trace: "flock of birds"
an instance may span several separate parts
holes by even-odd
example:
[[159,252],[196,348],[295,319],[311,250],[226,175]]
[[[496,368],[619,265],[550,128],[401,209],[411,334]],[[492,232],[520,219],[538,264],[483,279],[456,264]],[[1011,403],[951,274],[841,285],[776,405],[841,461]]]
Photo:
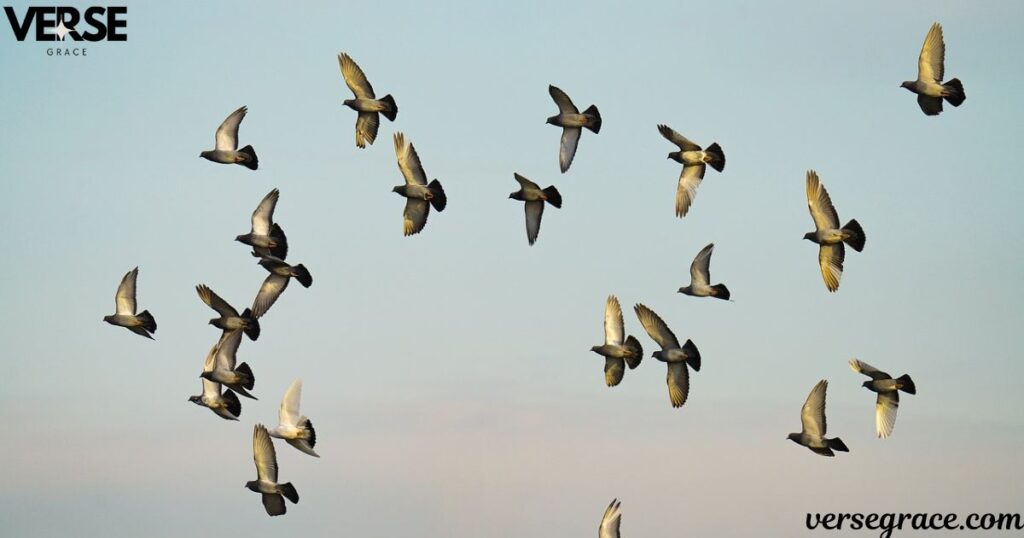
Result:
[[[252,304],[241,312],[204,285],[196,286],[199,298],[219,315],[208,322],[222,333],[207,355],[201,373],[202,393],[188,399],[227,420],[238,420],[242,409],[237,394],[251,399],[255,378],[247,363],[237,364],[236,356],[243,335],[256,342],[261,330],[259,321],[284,292],[292,278],[308,289],[313,280],[305,266],[287,263],[288,245],[284,231],[272,218],[280,192],[276,188],[264,197],[252,214],[250,233],[236,236],[236,240],[253,248],[251,253],[268,272]],[[290,483],[279,483],[276,453],[272,438],[282,439],[300,451],[315,457],[316,433],[310,420],[299,412],[302,382],[296,379],[285,393],[279,411],[279,424],[271,429],[256,423],[253,434],[253,451],[258,477],[245,486],[261,495],[267,514],[274,516],[286,513],[285,499],[297,504],[300,496]],[[805,196],[816,229],[803,237],[819,245],[818,261],[827,291],[837,292],[843,269],[846,244],[859,253],[865,246],[866,234],[855,218],[841,226],[835,207],[816,172],[807,171]],[[406,183],[392,189],[406,199],[402,227],[406,237],[423,231],[431,208],[441,213],[448,203],[445,192],[437,178],[429,181],[416,150],[401,132],[393,134],[397,163]],[[689,395],[689,370],[700,371],[701,353],[689,338],[682,345],[664,320],[646,305],[637,303],[633,308],[644,330],[661,347],[651,355],[668,366],[666,380],[671,406],[683,407]],[[935,22],[928,33],[919,57],[918,79],[900,85],[917,95],[918,105],[926,115],[940,114],[944,100],[957,107],[966,99],[961,82],[955,78],[943,83],[944,44],[941,26]],[[344,52],[338,58],[343,78],[356,98],[344,100],[344,105],[356,111],[355,140],[359,149],[375,143],[382,115],[392,122],[397,119],[397,105],[391,94],[379,99],[360,67]],[[687,214],[708,166],[723,173],[726,161],[723,149],[717,142],[703,148],[662,123],[657,130],[679,149],[667,156],[683,165],[677,184],[675,211],[679,218]],[[622,309],[614,294],[607,299],[604,318],[604,343],[590,349],[605,358],[605,383],[610,387],[620,384],[626,369],[638,368],[644,356],[640,340],[625,333]],[[601,114],[593,104],[581,113],[566,93],[553,85],[548,90],[559,111],[546,122],[562,128],[559,156],[560,171],[569,171],[584,127],[598,135],[602,126]],[[893,432],[900,392],[915,394],[916,388],[909,375],[894,377],[860,360],[851,359],[850,369],[871,378],[862,385],[876,394],[876,435],[885,439]],[[840,438],[826,438],[825,400],[828,380],[821,380],[813,387],[801,410],[801,432],[788,434],[788,439],[824,457],[850,450]],[[199,155],[216,163],[237,164],[256,171],[259,161],[251,144],[238,149],[238,129],[248,110],[244,106],[230,114],[216,130],[216,147]],[[124,276],[115,295],[116,312],[103,320],[151,339],[158,326],[148,310],[136,313],[137,267]],[[562,197],[554,186],[544,188],[517,173],[513,175],[520,188],[508,197],[525,203],[527,240],[531,246],[537,240],[545,204],[561,207]],[[732,300],[725,284],[710,284],[710,262],[714,247],[711,243],[698,252],[690,267],[691,282],[677,291],[690,296]],[[614,499],[604,513],[599,529],[600,538],[618,538],[621,518],[620,503]]]

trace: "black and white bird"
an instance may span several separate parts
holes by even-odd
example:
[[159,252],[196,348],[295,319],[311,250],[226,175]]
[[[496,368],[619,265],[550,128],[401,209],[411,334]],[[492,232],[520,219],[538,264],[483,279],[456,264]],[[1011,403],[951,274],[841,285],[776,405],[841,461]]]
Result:
[[290,482],[278,484],[278,467],[274,445],[266,429],[262,424],[254,425],[253,441],[253,454],[257,472],[257,480],[246,482],[245,487],[252,491],[262,494],[262,502],[269,516],[281,515],[286,513],[285,497],[294,504],[299,503],[299,496],[294,486]]
[[535,183],[515,172],[514,177],[520,186],[519,190],[510,194],[508,198],[525,202],[525,212],[527,236],[529,244],[533,245],[537,239],[544,209],[544,203],[546,202],[559,209],[562,204],[562,198],[557,189],[553,186],[542,189]]
[[254,375],[249,365],[244,362],[236,366],[237,360],[237,351],[241,342],[243,332],[240,328],[223,332],[214,349],[215,357],[211,369],[205,369],[199,377],[224,385],[238,394],[255,400],[257,398],[248,392],[254,388]]
[[839,218],[827,191],[814,170],[808,170],[806,177],[806,195],[809,210],[817,230],[805,234],[803,238],[811,241],[819,245],[819,264],[823,279],[828,291],[834,292],[838,289],[843,270],[845,255],[844,242],[858,252],[863,250],[866,239],[864,231],[856,219],[852,219],[840,229]]
[[285,440],[289,444],[302,452],[315,457],[320,457],[314,450],[316,443],[316,433],[311,421],[306,417],[300,414],[299,408],[300,404],[302,385],[301,379],[296,379],[288,388],[281,402],[279,410],[279,425],[268,432],[273,437]]
[[936,22],[931,27],[926,37],[919,56],[918,65],[918,75],[916,80],[902,82],[901,87],[917,94],[917,101],[922,111],[928,116],[937,115],[942,112],[944,99],[956,108],[965,101],[966,97],[963,86],[960,80],[955,78],[943,83],[944,73],[944,58],[945,48],[942,28],[940,24]]
[[801,410],[802,432],[789,434],[786,438],[820,455],[834,457],[834,451],[849,452],[848,448],[840,438],[826,438],[827,426],[825,413],[827,380],[821,380],[813,388],[809,394]]
[[201,152],[200,157],[215,162],[225,164],[238,164],[253,170],[258,169],[258,157],[250,144],[238,150],[238,132],[240,124],[247,112],[247,106],[242,106],[227,117],[217,129],[215,137],[215,149]]
[[110,324],[126,328],[132,332],[153,340],[151,333],[155,332],[157,328],[155,320],[147,309],[136,315],[137,306],[136,301],[136,284],[139,267],[135,267],[122,278],[115,295],[115,314],[104,316],[103,320]]
[[620,508],[621,502],[614,498],[606,509],[603,515],[599,528],[599,538],[620,538],[620,533],[621,515]]
[[[188,401],[209,409],[222,418],[228,420],[237,420],[241,413],[241,405],[236,394],[231,389],[223,389],[221,384],[201,375],[202,393],[189,397]],[[204,362],[203,373],[216,371],[217,351],[221,343],[219,340],[210,350]]]
[[710,271],[709,266],[714,247],[713,243],[703,248],[697,255],[692,262],[690,268],[691,281],[690,285],[678,288],[678,292],[687,295],[699,297],[713,297],[725,300],[730,300],[731,295],[727,287],[723,284],[710,285]]
[[625,336],[623,316],[619,301],[613,294],[607,298],[604,319],[604,345],[594,346],[590,350],[606,358],[604,370],[606,385],[610,387],[617,386],[621,382],[627,363],[630,369],[634,369],[641,363],[643,356],[643,351],[640,343],[633,335]]
[[642,304],[636,304],[634,309],[647,334],[662,348],[651,355],[657,360],[667,363],[667,382],[669,397],[672,407],[677,408],[685,404],[689,390],[689,374],[687,365],[695,371],[699,371],[701,366],[701,355],[693,342],[688,339],[684,345],[680,346],[677,338],[664,321],[653,311]]
[[425,227],[431,206],[440,213],[446,208],[447,199],[441,183],[435,178],[428,184],[426,174],[416,151],[412,143],[406,141],[403,133],[399,132],[393,135],[398,166],[405,180],[405,184],[392,188],[394,192],[406,198],[406,203],[403,215],[403,225],[404,235],[408,236],[419,233]]
[[894,379],[890,375],[856,359],[852,359],[848,362],[852,370],[870,377],[872,381],[865,381],[862,386],[873,392],[877,393],[875,418],[877,437],[886,438],[892,434],[899,405],[899,390],[911,394],[916,394],[916,387],[910,376],[906,374]]
[[312,283],[312,276],[303,264],[292,265],[278,258],[271,256],[264,256],[257,262],[270,273],[263,282],[255,298],[251,311],[252,317],[257,319],[263,316],[276,301],[287,287],[290,280],[294,278],[305,288],[309,288]]
[[288,248],[286,236],[280,226],[273,221],[273,215],[279,196],[279,191],[275,188],[264,197],[254,211],[251,218],[251,229],[249,233],[236,236],[235,240],[242,243],[253,247],[252,256],[257,257],[264,257],[271,256],[284,260],[287,255]]
[[234,308],[205,285],[201,284],[195,288],[202,301],[216,311],[221,317],[210,319],[209,324],[225,331],[237,329],[242,329],[249,338],[254,341],[260,336],[260,324],[249,308],[245,309],[241,315]]
[[342,53],[337,56],[341,71],[346,84],[355,96],[355,99],[346,99],[343,104],[358,112],[355,128],[356,145],[360,148],[365,148],[367,144],[373,144],[377,135],[379,124],[379,114],[383,114],[388,119],[393,122],[398,114],[397,106],[393,97],[389,94],[380,99],[376,99],[374,91],[362,70],[347,54]]
[[696,196],[697,190],[705,174],[706,166],[710,166],[719,172],[723,171],[726,162],[724,152],[718,143],[713,143],[705,150],[665,124],[659,124],[658,129],[662,136],[679,147],[679,151],[669,153],[668,158],[684,165],[679,177],[676,195],[675,210],[676,216],[682,218],[687,214],[692,203]]
[[559,160],[561,172],[565,173],[571,165],[575,155],[583,126],[597,134],[600,130],[602,122],[600,114],[596,106],[592,105],[581,114],[566,93],[557,87],[549,84],[549,93],[559,109],[559,114],[547,118],[546,123],[558,126],[563,128],[560,145]]

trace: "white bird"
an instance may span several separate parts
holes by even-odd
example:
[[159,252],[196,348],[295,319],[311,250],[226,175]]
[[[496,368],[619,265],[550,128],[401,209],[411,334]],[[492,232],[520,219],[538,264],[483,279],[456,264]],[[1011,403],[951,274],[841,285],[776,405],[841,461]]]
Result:
[[713,143],[704,150],[699,146],[666,125],[659,124],[658,129],[661,135],[681,149],[668,154],[668,158],[684,164],[678,180],[675,208],[676,216],[681,218],[686,215],[696,195],[698,187],[703,179],[707,164],[719,172],[724,171],[725,159],[723,150],[717,143]]
[[254,426],[253,441],[253,454],[258,476],[257,480],[246,482],[245,487],[252,491],[261,493],[262,501],[268,515],[273,516],[281,515],[286,513],[286,504],[283,498],[286,498],[294,504],[299,503],[299,496],[291,482],[278,484],[278,468],[275,449],[266,429],[262,424],[258,424]]
[[436,178],[427,184],[427,177],[417,153],[412,143],[406,143],[404,134],[399,132],[394,134],[395,151],[399,168],[405,180],[404,185],[394,187],[392,191],[406,198],[406,203],[403,215],[403,223],[404,235],[408,236],[419,233],[426,224],[431,204],[439,213],[445,209],[447,200],[445,193],[440,182]]
[[[189,397],[188,401],[207,408],[225,420],[237,420],[241,412],[241,405],[236,395],[229,388],[221,392],[222,387],[220,383],[202,376],[202,394]],[[203,372],[213,372],[216,368],[216,361],[217,351],[220,345],[220,340],[210,350],[205,360]]]
[[687,286],[678,289],[678,293],[699,297],[713,297],[725,300],[730,300],[730,293],[727,287],[723,284],[710,285],[710,261],[714,247],[713,243],[703,248],[694,259],[690,267],[691,283]]
[[677,338],[662,319],[658,315],[643,304],[636,304],[634,309],[641,323],[651,338],[662,347],[660,351],[653,352],[652,356],[658,360],[667,363],[667,376],[666,380],[671,404],[675,408],[681,407],[687,400],[689,388],[689,376],[687,364],[695,371],[699,371],[701,366],[701,357],[696,345],[689,339],[684,345],[680,346]]
[[557,87],[549,84],[549,93],[559,109],[559,113],[548,118],[545,123],[563,127],[560,145],[559,160],[561,172],[565,173],[569,168],[575,155],[583,126],[597,134],[600,130],[602,122],[600,114],[596,106],[592,105],[581,114],[566,93]]
[[825,411],[826,392],[828,381],[823,379],[816,384],[809,394],[801,410],[802,432],[789,434],[786,438],[806,447],[817,454],[830,457],[834,456],[833,450],[845,452],[850,451],[840,438],[826,438],[827,426]]
[[852,219],[843,227],[839,229],[839,217],[824,186],[820,183],[817,173],[813,170],[808,170],[806,177],[806,195],[809,210],[816,227],[816,231],[807,233],[802,237],[819,245],[819,264],[823,279],[828,290],[833,293],[838,289],[843,270],[845,255],[844,242],[858,252],[863,250],[866,239],[864,231],[856,219]]
[[936,21],[931,27],[926,37],[919,56],[917,81],[904,81],[900,86],[916,94],[918,103],[922,111],[927,115],[937,115],[943,111],[943,98],[955,107],[960,106],[966,98],[963,86],[960,80],[955,78],[943,83],[944,73],[944,55],[945,49],[942,28]]
[[618,385],[622,380],[627,362],[630,369],[634,369],[641,363],[643,356],[643,350],[638,340],[633,335],[625,337],[624,323],[620,303],[615,295],[611,295],[607,298],[604,319],[604,329],[605,339],[603,345],[591,347],[591,351],[605,357],[605,377],[606,385],[610,387]]
[[299,412],[302,384],[301,379],[297,379],[290,385],[283,398],[279,410],[279,424],[269,432],[271,436],[282,439],[300,451],[315,457],[320,457],[314,450],[316,442],[316,432],[310,420]]
[[247,112],[247,106],[242,106],[227,117],[217,129],[215,139],[215,149],[201,152],[200,157],[215,162],[225,164],[238,164],[253,170],[258,169],[258,158],[251,145],[247,145],[241,149],[238,149],[238,132],[240,124]]
[[204,370],[200,377],[227,386],[238,394],[251,399],[258,399],[250,394],[247,390],[252,390],[254,385],[254,375],[248,364],[244,362],[236,367],[238,348],[241,342],[243,332],[240,328],[223,332],[221,337],[214,349],[215,359],[211,370]]
[[533,245],[537,239],[544,209],[545,201],[559,209],[562,204],[562,198],[557,189],[552,185],[542,190],[536,183],[514,172],[514,177],[520,185],[520,189],[510,194],[508,198],[517,200],[524,201],[527,235],[529,244]]
[[852,370],[870,377],[872,381],[865,381],[862,386],[877,393],[876,404],[876,433],[879,438],[886,438],[890,436],[894,427],[899,401],[899,390],[911,394],[916,394],[916,387],[910,376],[906,374],[894,379],[887,373],[879,370],[866,363],[852,358],[849,363]]
[[273,222],[273,215],[279,196],[279,191],[275,188],[266,195],[254,211],[251,218],[251,229],[249,233],[236,236],[236,241],[253,247],[252,256],[257,257],[273,256],[283,260],[287,257],[288,246],[286,237],[280,226]]
[[377,135],[379,124],[379,114],[382,114],[391,121],[395,121],[397,114],[397,106],[392,96],[389,94],[379,100],[375,98],[374,90],[361,69],[346,53],[340,53],[338,57],[340,67],[345,83],[357,98],[344,100],[343,104],[358,112],[355,130],[356,145],[360,148],[364,148],[368,144],[372,145]]
[[599,528],[599,538],[620,538],[621,513],[619,508],[621,504],[617,499],[613,500],[606,509],[603,515]]
[[115,296],[115,314],[105,316],[103,320],[112,325],[124,327],[137,334],[152,339],[151,333],[155,332],[157,328],[155,320],[147,309],[136,315],[137,306],[136,301],[136,283],[138,272],[138,267],[136,267],[124,275]]

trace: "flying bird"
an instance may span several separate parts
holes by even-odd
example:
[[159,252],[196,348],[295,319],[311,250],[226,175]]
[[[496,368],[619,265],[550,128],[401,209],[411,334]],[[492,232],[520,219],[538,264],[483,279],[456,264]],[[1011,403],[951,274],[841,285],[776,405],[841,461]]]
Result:
[[296,379],[288,388],[282,400],[279,410],[279,423],[277,427],[270,430],[269,434],[273,437],[286,440],[286,442],[302,452],[315,457],[320,457],[314,450],[316,442],[316,432],[311,422],[307,417],[300,415],[299,409],[301,396],[302,384],[301,379]]
[[563,128],[560,145],[559,160],[561,172],[565,173],[569,168],[575,155],[583,126],[596,134],[600,131],[602,120],[596,105],[591,105],[581,114],[566,93],[557,87],[549,84],[549,93],[559,109],[559,114],[547,118],[546,123],[558,126]]
[[236,241],[253,247],[252,256],[257,257],[268,257],[272,256],[282,260],[286,258],[288,249],[287,240],[284,232],[278,224],[273,222],[273,215],[279,196],[279,191],[275,188],[266,195],[254,211],[251,220],[251,229],[249,233],[236,236]]
[[710,285],[710,273],[709,266],[714,247],[713,243],[703,248],[694,259],[690,267],[691,283],[687,286],[679,288],[677,292],[687,295],[699,297],[713,297],[725,300],[730,300],[730,293],[727,287],[723,284]]
[[634,309],[641,323],[648,334],[662,349],[651,354],[657,360],[667,363],[667,376],[666,380],[671,404],[675,408],[681,407],[687,400],[689,388],[689,376],[687,365],[699,372],[701,364],[701,357],[697,348],[690,339],[681,347],[677,338],[662,319],[658,315],[643,304],[636,304]]
[[606,385],[610,387],[618,385],[623,377],[626,363],[631,370],[635,368],[641,363],[643,356],[643,350],[638,340],[632,335],[625,337],[624,324],[620,303],[614,295],[610,295],[607,299],[604,318],[604,327],[605,339],[603,345],[591,347],[592,351],[606,358],[604,368]]
[[257,480],[246,482],[245,487],[252,491],[261,493],[262,501],[268,515],[273,516],[281,515],[286,513],[286,504],[284,500],[286,498],[294,504],[299,503],[299,497],[297,491],[291,483],[278,484],[278,468],[275,449],[266,429],[262,424],[258,424],[254,426],[253,441],[253,452],[257,473]]
[[828,380],[820,380],[811,391],[801,410],[802,432],[789,434],[787,438],[802,446],[806,447],[819,455],[833,457],[835,451],[849,452],[848,448],[840,438],[824,438],[827,428],[825,410],[826,392],[828,384]]
[[725,155],[718,143],[713,143],[704,150],[699,146],[666,125],[659,123],[658,128],[661,135],[681,149],[668,154],[668,158],[684,164],[678,180],[675,209],[676,216],[681,218],[686,215],[696,195],[697,189],[703,179],[707,164],[719,172],[724,171],[725,161]]
[[355,99],[346,99],[343,104],[358,112],[355,130],[356,145],[360,148],[365,148],[368,143],[372,145],[377,135],[379,124],[379,114],[383,114],[388,119],[393,122],[398,114],[397,106],[392,96],[389,94],[378,100],[375,96],[374,90],[361,69],[347,54],[341,52],[338,56],[340,68],[346,84],[356,97]]
[[215,137],[215,149],[201,152],[200,157],[215,162],[225,164],[238,164],[253,170],[258,169],[258,157],[250,144],[238,150],[238,131],[240,123],[247,113],[247,106],[242,106],[227,117],[217,129]]
[[965,101],[966,97],[961,80],[954,78],[942,84],[944,73],[944,57],[945,49],[942,28],[936,21],[931,27],[927,35],[919,56],[917,80],[902,82],[901,86],[918,95],[917,100],[922,111],[929,116],[941,114],[943,108],[943,98],[956,108]]
[[526,229],[529,244],[533,245],[537,239],[544,209],[544,201],[558,208],[562,206],[562,198],[557,189],[553,186],[542,189],[535,183],[515,172],[514,177],[520,185],[520,189],[510,194],[509,198],[525,202]]
[[398,166],[405,180],[404,185],[394,187],[392,191],[406,198],[406,203],[404,211],[404,235],[408,236],[419,233],[426,224],[431,204],[439,213],[446,208],[447,199],[441,184],[436,178],[427,184],[426,174],[412,142],[407,143],[403,133],[399,132],[393,135]]
[[201,284],[196,287],[197,292],[202,301],[216,311],[221,317],[211,319],[208,323],[225,331],[237,329],[242,329],[249,338],[254,341],[260,336],[260,324],[249,308],[245,309],[240,316],[234,308],[205,285]]
[[858,252],[864,249],[866,237],[862,228],[856,219],[852,219],[843,227],[839,229],[839,217],[824,186],[820,183],[817,173],[813,170],[808,170],[806,177],[806,193],[809,210],[817,230],[805,234],[803,238],[819,244],[819,265],[826,287],[832,293],[838,289],[843,270],[845,255],[844,242]]
[[876,433],[879,438],[886,438],[890,436],[894,427],[899,401],[899,390],[911,394],[916,394],[916,387],[910,376],[905,374],[895,379],[885,372],[879,370],[866,363],[852,358],[849,363],[852,370],[870,377],[872,381],[866,381],[861,385],[869,390],[877,393],[875,419],[876,417]]
[[254,301],[251,311],[252,317],[257,319],[263,316],[276,301],[286,288],[293,277],[305,288],[309,288],[312,283],[312,278],[309,272],[303,264],[293,266],[278,258],[271,256],[261,257],[258,263],[270,273],[263,282]]
[[104,316],[103,321],[116,326],[124,327],[137,334],[152,339],[151,333],[155,332],[157,328],[155,320],[147,309],[136,315],[136,283],[138,272],[138,267],[136,267],[124,275],[118,287],[115,297],[115,314]]
[[253,389],[254,383],[254,375],[248,364],[244,362],[236,366],[236,354],[242,338],[242,329],[236,329],[223,332],[213,351],[215,356],[211,370],[205,369],[199,377],[226,386],[238,394],[256,400],[248,391]]
[[616,499],[613,500],[606,509],[603,515],[599,529],[599,538],[620,538],[621,513],[619,508],[621,503]]
[[[188,401],[209,409],[222,418],[228,420],[237,420],[241,413],[241,404],[234,392],[229,389],[222,390],[221,384],[201,375],[202,394],[189,397]],[[216,370],[217,352],[220,341],[210,349],[205,361],[203,370],[204,374]]]

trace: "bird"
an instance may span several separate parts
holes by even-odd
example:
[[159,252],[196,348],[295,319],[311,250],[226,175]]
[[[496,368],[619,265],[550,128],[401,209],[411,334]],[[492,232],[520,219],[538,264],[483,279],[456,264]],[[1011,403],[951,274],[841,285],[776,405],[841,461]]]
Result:
[[575,155],[583,126],[596,134],[600,132],[602,122],[600,114],[596,106],[592,105],[581,114],[565,92],[553,85],[549,85],[549,93],[559,109],[559,114],[547,118],[546,123],[558,126],[563,128],[560,145],[559,158],[561,172],[565,173],[571,165]]
[[825,437],[827,428],[825,412],[826,394],[828,381],[823,379],[816,384],[809,394],[801,410],[802,431],[798,433],[790,433],[786,438],[800,445],[806,447],[817,454],[829,457],[834,457],[834,451],[849,452],[848,448],[839,437],[829,439]]
[[820,183],[817,173],[813,170],[808,170],[806,177],[806,192],[808,207],[816,228],[814,232],[807,232],[803,238],[819,245],[819,265],[826,287],[832,293],[838,289],[843,270],[845,255],[844,242],[858,252],[863,250],[866,239],[864,231],[856,219],[852,219],[843,227],[839,229],[839,217],[824,186]]
[[257,472],[257,480],[250,481],[245,484],[246,489],[262,494],[262,502],[269,516],[281,515],[286,513],[286,504],[284,500],[286,498],[294,504],[299,503],[299,496],[294,486],[290,482],[278,484],[278,468],[275,449],[266,427],[258,423],[254,426],[253,441],[253,454]]
[[[236,394],[231,389],[224,389],[222,394],[222,387],[220,383],[201,376],[202,394],[189,397],[188,401],[209,409],[225,420],[237,420],[241,413],[241,405]],[[210,350],[205,360],[203,372],[212,372],[216,369],[217,353],[220,342],[219,340]]]
[[226,386],[239,395],[256,400],[257,398],[247,391],[252,390],[254,385],[254,375],[249,365],[244,362],[236,366],[236,354],[242,338],[242,329],[224,330],[214,349],[215,358],[212,368],[208,370],[204,369],[200,377]]
[[426,175],[417,153],[412,143],[407,143],[403,133],[399,132],[393,136],[398,166],[405,180],[404,185],[394,187],[392,191],[406,198],[406,203],[403,215],[403,228],[405,237],[416,234],[423,230],[426,224],[431,204],[439,213],[446,208],[447,199],[441,183],[436,179],[427,183]]
[[879,438],[888,438],[892,433],[899,404],[899,390],[911,394],[916,394],[916,387],[910,376],[905,374],[894,380],[890,375],[856,359],[852,359],[848,362],[852,370],[870,377],[872,381],[864,381],[862,386],[873,392],[877,392],[875,419],[876,417],[876,433]]
[[122,278],[115,295],[115,314],[104,316],[103,320],[109,324],[126,328],[132,332],[153,340],[151,333],[155,332],[157,328],[155,320],[147,309],[136,315],[137,306],[136,301],[136,284],[139,267],[135,267]]
[[606,509],[603,515],[599,528],[599,538],[620,538],[621,513],[619,508],[621,504],[617,499],[613,500]]
[[215,137],[215,149],[201,152],[200,157],[215,162],[225,164],[238,164],[253,170],[258,170],[258,157],[250,144],[238,150],[238,132],[239,126],[247,112],[247,106],[242,106],[227,117],[217,129]]
[[677,338],[662,319],[653,311],[642,304],[635,304],[634,309],[641,323],[648,334],[662,349],[653,353],[652,357],[667,364],[667,375],[666,380],[669,394],[669,398],[673,408],[683,407],[687,399],[689,390],[689,376],[687,365],[699,372],[701,364],[701,356],[695,344],[689,338],[684,345],[680,346]]
[[562,206],[562,198],[557,189],[553,186],[542,189],[535,183],[515,172],[514,177],[520,185],[520,189],[510,194],[509,199],[519,200],[524,202],[528,243],[532,246],[537,239],[544,209],[544,201],[558,208]]
[[347,85],[356,98],[344,100],[343,104],[358,112],[355,130],[356,145],[360,148],[365,148],[367,144],[373,144],[377,135],[379,124],[379,114],[383,114],[388,119],[393,122],[396,118],[398,110],[394,98],[389,94],[378,100],[375,96],[374,90],[361,69],[348,54],[342,53],[338,55],[341,72]]
[[725,161],[725,155],[718,143],[713,143],[704,150],[699,146],[666,125],[659,123],[658,128],[661,135],[681,149],[668,154],[668,158],[683,164],[683,168],[679,176],[676,197],[675,212],[677,217],[682,218],[687,214],[696,195],[697,189],[703,179],[707,164],[719,172],[724,171]]
[[613,294],[607,298],[604,319],[604,329],[605,339],[603,345],[591,347],[591,351],[605,357],[605,381],[607,386],[612,387],[618,385],[623,377],[626,363],[633,370],[642,362],[643,352],[640,342],[633,336],[625,336],[623,317],[619,301]]
[[965,101],[966,97],[963,86],[960,80],[955,78],[943,83],[944,73],[944,59],[945,47],[942,28],[940,24],[936,22],[931,27],[926,37],[919,56],[918,65],[918,75],[916,80],[902,82],[900,86],[917,95],[918,104],[925,115],[932,116],[940,114],[943,109],[943,98],[956,108]]
[[320,457],[314,450],[316,442],[316,433],[312,423],[307,417],[300,415],[299,411],[302,386],[302,379],[296,379],[288,388],[282,400],[279,410],[279,425],[268,432],[272,437],[283,439],[289,444],[302,452],[315,457]]
[[211,319],[208,323],[223,330],[242,329],[251,340],[256,341],[260,334],[260,326],[257,318],[253,316],[250,309],[246,308],[241,315],[229,304],[204,284],[196,285],[196,290],[202,301],[219,313],[221,317]]
[[235,240],[242,243],[253,247],[252,256],[257,257],[273,256],[282,260],[286,258],[288,249],[287,240],[283,230],[278,224],[273,222],[273,215],[279,196],[279,190],[275,188],[268,193],[253,212],[251,220],[251,229],[249,233],[236,236]]
[[690,266],[691,283],[687,286],[678,288],[678,292],[687,295],[699,297],[713,297],[725,300],[730,300],[731,295],[727,287],[723,284],[710,285],[710,273],[709,266],[714,247],[713,242],[704,247],[696,256]]
[[295,278],[304,288],[309,288],[312,283],[312,276],[303,264],[293,266],[278,258],[271,256],[264,256],[257,262],[270,273],[266,278],[260,288],[251,308],[251,314],[253,318],[257,319],[263,316],[276,301],[286,288],[291,278]]

